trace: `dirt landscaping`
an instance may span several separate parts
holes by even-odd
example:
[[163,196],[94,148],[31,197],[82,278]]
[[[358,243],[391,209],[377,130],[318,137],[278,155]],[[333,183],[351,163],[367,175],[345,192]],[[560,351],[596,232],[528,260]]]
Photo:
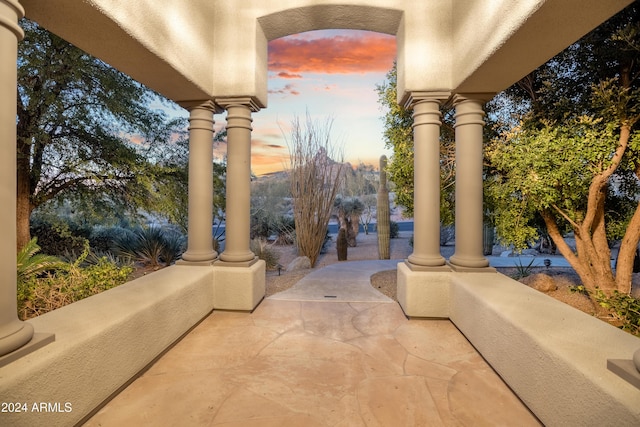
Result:
[[[520,278],[520,282],[588,314],[594,315],[595,308],[588,296],[578,292],[572,292],[571,288],[580,284],[579,277],[572,268],[562,267],[537,267],[530,269],[528,277]],[[267,271],[266,280],[266,296],[286,290],[307,274],[315,269],[310,269],[293,272],[285,272],[286,266],[297,256],[295,246],[279,246],[275,245],[270,247],[280,254],[281,271]],[[367,235],[360,233],[357,240],[359,245],[348,249],[348,261],[378,259],[376,234]],[[371,278],[372,286],[379,291],[390,298],[396,300],[396,269],[376,273]],[[402,232],[399,238],[391,240],[391,259],[403,259],[410,255],[413,250],[409,242],[410,235]],[[327,252],[319,257],[315,270],[323,267],[338,262],[335,239],[327,244]],[[514,278],[518,273],[518,268],[497,268],[499,272]],[[454,246],[442,246],[440,251],[446,259],[454,253]],[[640,274],[634,274],[634,288],[640,288]],[[612,321],[609,317],[601,320]]]

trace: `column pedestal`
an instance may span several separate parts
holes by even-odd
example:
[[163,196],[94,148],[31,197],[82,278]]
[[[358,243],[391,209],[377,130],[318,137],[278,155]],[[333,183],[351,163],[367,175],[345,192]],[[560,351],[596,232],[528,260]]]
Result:
[[265,296],[265,279],[266,265],[264,261],[258,259],[250,249],[250,200],[252,112],[258,111],[259,107],[250,97],[216,99],[216,103],[227,110],[227,164],[225,232],[225,249],[214,264],[214,309],[252,311]]

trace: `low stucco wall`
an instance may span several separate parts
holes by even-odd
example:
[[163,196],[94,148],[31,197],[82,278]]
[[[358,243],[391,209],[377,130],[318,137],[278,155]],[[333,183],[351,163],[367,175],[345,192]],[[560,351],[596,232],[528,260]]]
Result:
[[68,426],[76,424],[134,377],[160,354],[213,309],[213,269],[209,267],[187,266],[171,266],[118,287],[30,320],[37,332],[48,332],[56,334],[54,342],[0,369],[0,401],[8,403],[26,405],[27,412],[0,412],[0,425],[23,426]]
[[629,359],[640,346],[640,339],[633,336],[498,273],[452,273],[450,293],[450,319],[532,411],[546,426],[605,426],[640,425],[640,391],[607,369],[607,359]]

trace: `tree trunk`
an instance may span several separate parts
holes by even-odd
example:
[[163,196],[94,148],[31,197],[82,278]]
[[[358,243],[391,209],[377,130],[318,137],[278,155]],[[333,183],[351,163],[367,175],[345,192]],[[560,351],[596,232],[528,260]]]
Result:
[[557,224],[552,214],[548,211],[543,211],[542,216],[545,222],[549,235],[556,245],[558,250],[567,260],[579,276],[583,285],[590,293],[590,298],[596,309],[600,306],[594,299],[596,289],[600,289],[608,295],[616,288],[616,283],[610,263],[608,245],[605,249],[595,246],[591,235],[582,224],[575,224],[574,231],[576,242],[576,253],[571,249],[559,231]]
[[33,209],[31,202],[30,167],[30,146],[21,141],[17,141],[17,178],[16,201],[16,218],[17,250],[20,251],[28,243],[31,238],[30,231],[30,215]]
[[621,243],[616,266],[616,283],[618,291],[623,293],[630,294],[631,290],[632,279],[634,260],[640,238],[640,203],[639,203],[628,225],[624,236]]

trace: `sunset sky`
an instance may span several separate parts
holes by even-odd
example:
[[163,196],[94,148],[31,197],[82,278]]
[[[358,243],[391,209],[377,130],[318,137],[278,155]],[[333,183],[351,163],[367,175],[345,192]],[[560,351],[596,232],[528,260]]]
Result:
[[[269,90],[268,107],[253,115],[252,150],[252,171],[257,175],[284,169],[289,156],[285,138],[289,135],[291,122],[296,116],[301,120],[305,119],[306,111],[313,118],[323,122],[328,118],[333,119],[332,135],[343,148],[345,160],[355,164],[362,162],[378,165],[378,156],[391,153],[384,148],[382,118],[383,113],[377,101],[376,85],[384,82],[385,76],[393,64],[396,54],[395,37],[366,31],[325,30],[298,34],[269,42]],[[226,150],[225,144],[220,144],[215,149],[216,155],[221,157]],[[217,126],[222,126],[224,115],[216,116]]]

